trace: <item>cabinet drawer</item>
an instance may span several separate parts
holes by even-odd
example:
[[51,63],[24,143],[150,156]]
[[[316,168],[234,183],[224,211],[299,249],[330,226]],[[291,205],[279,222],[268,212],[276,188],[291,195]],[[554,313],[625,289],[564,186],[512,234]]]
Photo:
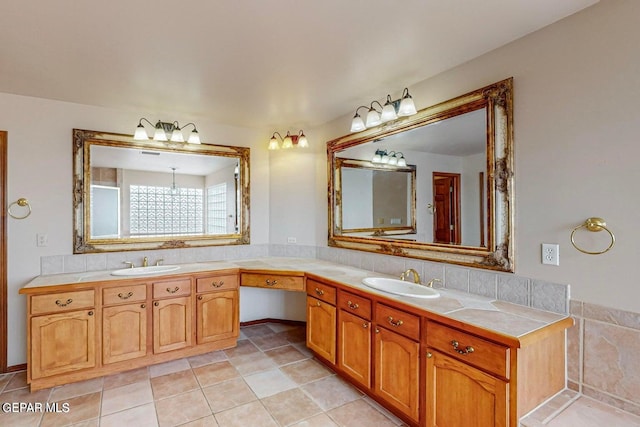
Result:
[[415,340],[419,340],[420,334],[420,317],[382,304],[377,304],[376,308],[375,317],[376,322],[379,326],[383,326],[398,333]]
[[339,308],[346,311],[354,314],[364,319],[369,320],[371,319],[371,311],[372,313],[371,302],[369,299],[344,291],[340,291],[338,295],[338,304]]
[[132,285],[119,287],[107,288],[103,289],[103,305],[111,305],[125,303],[144,301],[146,298],[146,284],[139,284],[137,285]]
[[230,290],[238,288],[238,279],[237,275],[211,275],[213,276],[202,277],[196,279],[196,288],[198,293],[222,290]]
[[277,289],[299,291],[304,291],[304,276],[299,276],[276,274],[248,273],[241,273],[241,285],[244,286],[259,287],[273,289]]
[[428,322],[427,331],[427,344],[428,346],[441,352],[452,356],[469,364],[509,379],[509,364],[510,348],[483,339],[471,334],[433,322]]
[[31,297],[31,314],[51,313],[72,310],[94,307],[94,289],[88,290],[64,292],[42,295],[36,295]]
[[307,290],[307,294],[331,304],[335,305],[336,301],[336,288],[317,281],[308,278],[306,286]]
[[158,282],[153,283],[153,298],[175,297],[180,296],[189,295],[191,292],[191,283],[190,279],[182,279],[178,280]]

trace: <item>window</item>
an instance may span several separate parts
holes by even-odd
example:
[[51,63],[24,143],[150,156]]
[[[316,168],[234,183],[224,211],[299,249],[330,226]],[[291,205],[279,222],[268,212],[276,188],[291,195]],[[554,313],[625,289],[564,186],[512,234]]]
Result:
[[226,204],[227,194],[226,183],[221,183],[207,188],[207,234],[227,234],[227,228],[226,219],[227,217],[227,202]]
[[140,236],[147,235],[194,234],[202,234],[204,229],[203,220],[203,190],[198,188],[176,188],[139,185],[130,185],[130,234]]

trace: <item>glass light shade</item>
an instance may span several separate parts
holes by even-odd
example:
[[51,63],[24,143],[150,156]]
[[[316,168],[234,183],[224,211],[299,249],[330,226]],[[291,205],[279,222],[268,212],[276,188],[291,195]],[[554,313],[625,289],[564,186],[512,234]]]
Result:
[[404,157],[400,157],[397,161],[397,166],[401,167],[405,167],[407,166],[406,159]]
[[149,138],[147,133],[146,130],[142,124],[139,124],[136,129],[134,135],[134,139],[137,140],[146,140]]
[[307,148],[308,146],[308,141],[304,133],[299,136],[297,146],[301,148]]
[[387,102],[384,106],[382,110],[381,116],[381,120],[383,123],[386,122],[397,119],[397,117],[398,117],[396,113],[395,108],[390,102]]
[[201,144],[200,138],[199,137],[199,133],[194,129],[190,134],[188,139],[188,143],[195,144]]
[[276,150],[280,148],[279,145],[278,141],[274,135],[270,140],[268,147],[269,150]]
[[166,134],[163,128],[161,127],[156,127],[155,130],[154,134],[153,139],[157,141],[168,141]]
[[172,131],[170,141],[172,142],[176,142],[180,143],[184,142],[184,137],[181,130],[178,128],[177,128]]
[[372,159],[372,163],[381,163],[382,161],[382,157],[379,150],[377,150]]
[[381,163],[386,164],[388,164],[390,160],[390,156],[388,154],[384,153],[382,156],[381,161]]
[[358,132],[363,130],[367,128],[366,127],[365,124],[360,115],[356,114],[353,119],[352,121],[351,128],[351,132]]
[[367,114],[366,121],[366,127],[368,128],[376,126],[380,124],[381,122],[380,115],[375,109],[371,108]]
[[390,165],[394,166],[398,164],[398,158],[394,156],[390,156],[388,163]]
[[283,141],[282,148],[284,149],[288,149],[293,147],[293,142],[291,137],[289,133],[288,132]]
[[409,116],[417,113],[414,103],[410,95],[407,94],[401,101],[398,111],[398,116]]

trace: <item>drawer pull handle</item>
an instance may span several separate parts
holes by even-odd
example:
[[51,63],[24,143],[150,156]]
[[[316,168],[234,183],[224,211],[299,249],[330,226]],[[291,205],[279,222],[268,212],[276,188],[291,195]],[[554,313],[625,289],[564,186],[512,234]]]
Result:
[[169,293],[173,294],[177,292],[180,288],[176,286],[172,291],[170,288],[166,288],[166,291]]
[[65,307],[73,302],[73,300],[71,299],[67,299],[66,302],[62,302],[61,300],[56,300],[55,303],[57,305],[60,307]]
[[325,291],[316,287],[315,290],[316,294],[320,296],[323,296],[325,292],[323,292]]
[[119,298],[124,300],[129,299],[132,295],[133,297],[133,292],[128,292],[127,294],[119,293],[118,296]]
[[393,320],[395,319],[391,316],[389,316],[387,320],[388,320],[389,324],[390,324],[395,327],[398,327],[402,325],[403,323],[403,321],[399,319],[397,320]]
[[223,286],[224,282],[225,281],[215,282],[217,281],[212,281],[211,286],[217,288],[218,288],[222,286]]
[[94,312],[93,311],[89,311],[88,314],[88,316],[93,316]]
[[355,310],[359,308],[359,305],[357,303],[353,303],[353,302],[349,300],[347,303],[348,307],[351,309]]
[[451,344],[456,352],[462,355],[467,355],[472,353],[476,350],[471,346],[467,346],[463,349],[459,349],[459,343],[455,340],[451,340]]
[[275,286],[277,284],[277,280],[274,280],[266,279],[266,285],[269,286]]

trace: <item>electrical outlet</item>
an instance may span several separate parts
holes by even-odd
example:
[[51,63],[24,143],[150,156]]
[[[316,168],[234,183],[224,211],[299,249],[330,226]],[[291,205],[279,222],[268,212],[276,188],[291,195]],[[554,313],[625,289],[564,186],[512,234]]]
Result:
[[297,241],[296,237],[288,237],[287,239],[287,243],[290,244],[296,244],[297,242]]
[[543,264],[559,266],[559,244],[546,244],[542,243],[542,262]]
[[48,246],[48,234],[44,233],[39,233],[36,235],[37,239],[37,246],[40,247],[44,247]]

